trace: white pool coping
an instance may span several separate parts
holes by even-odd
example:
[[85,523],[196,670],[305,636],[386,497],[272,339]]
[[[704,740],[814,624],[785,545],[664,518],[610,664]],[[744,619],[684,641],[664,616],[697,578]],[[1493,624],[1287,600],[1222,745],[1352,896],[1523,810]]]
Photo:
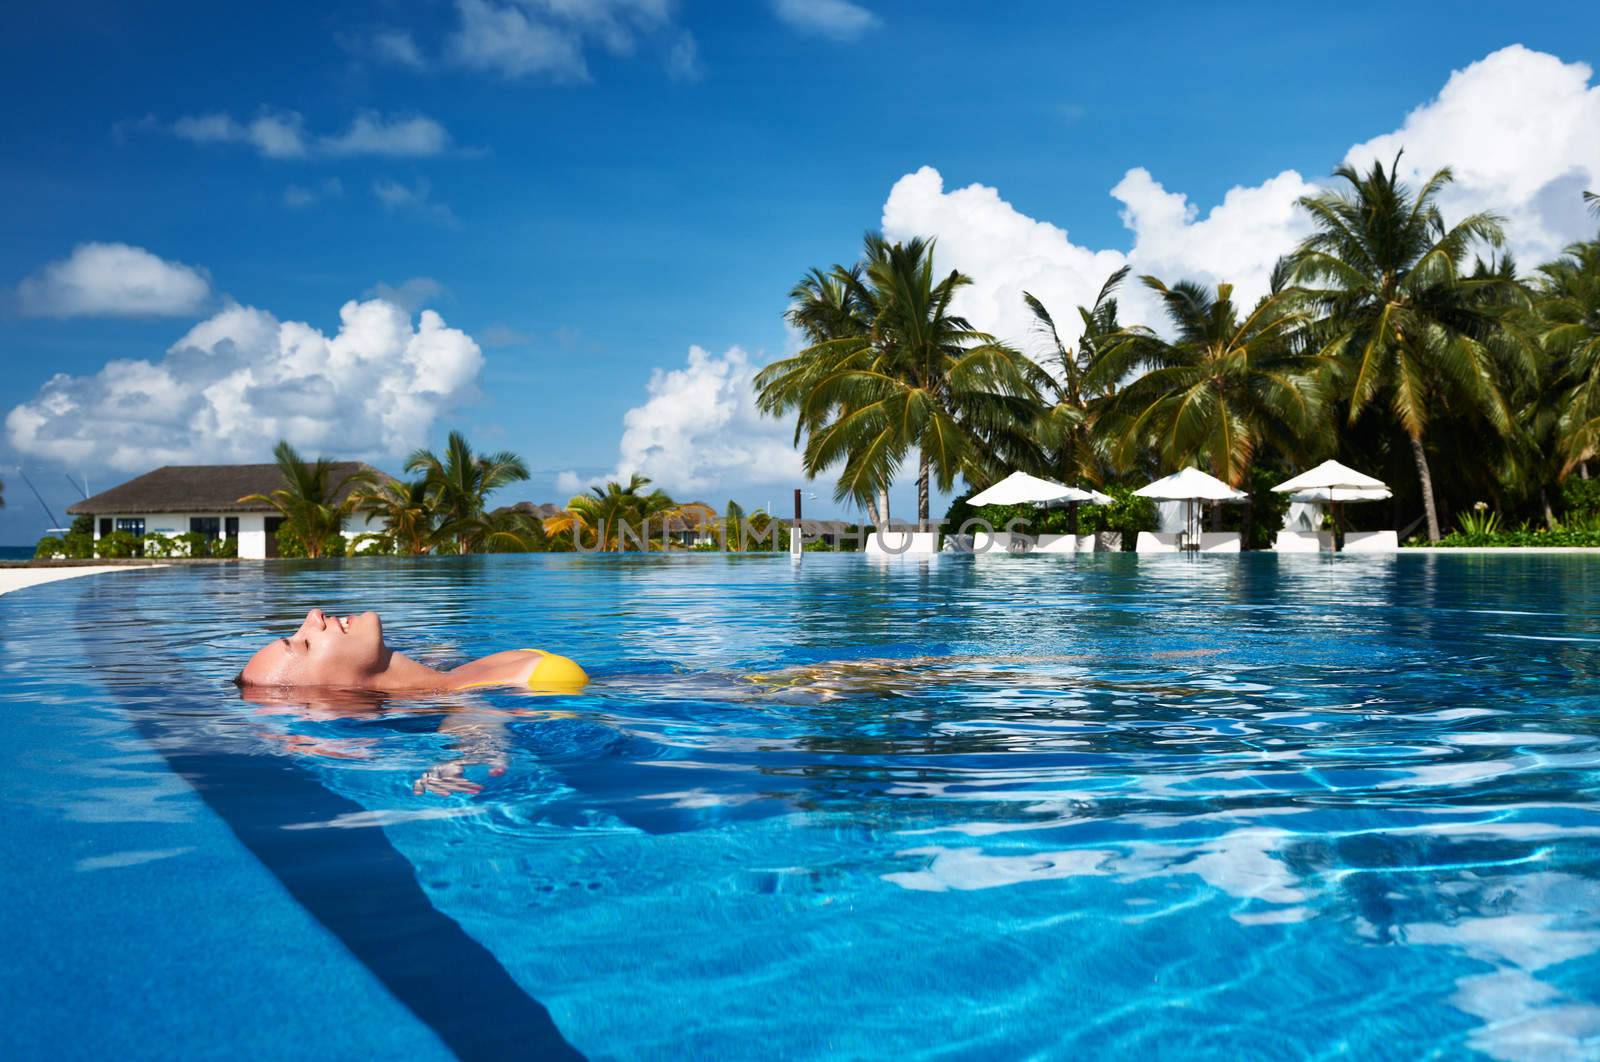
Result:
[[142,565],[93,565],[33,568],[25,567],[0,569],[0,595],[56,581],[101,573],[165,567],[159,564]]
[[1428,555],[1468,554],[1600,554],[1600,547],[1542,547],[1516,546],[1494,547],[1449,547],[1420,546],[1416,547],[1405,547],[1396,552],[1405,554]]

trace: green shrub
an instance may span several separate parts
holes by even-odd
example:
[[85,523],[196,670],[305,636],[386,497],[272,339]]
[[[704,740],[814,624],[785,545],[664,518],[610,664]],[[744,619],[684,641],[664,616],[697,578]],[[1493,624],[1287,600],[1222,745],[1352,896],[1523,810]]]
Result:
[[[303,558],[307,556],[305,544],[298,530],[285,523],[275,534],[279,557],[294,558]],[[332,532],[323,539],[321,557],[345,557],[348,552],[348,542],[340,532]]]
[[1564,515],[1558,522],[1559,528],[1567,531],[1600,533],[1600,513],[1575,512]]
[[1501,532],[1501,522],[1498,514],[1489,510],[1485,503],[1477,502],[1472,511],[1460,515],[1458,534],[1470,540],[1484,540],[1484,544]]
[[186,556],[185,548],[179,537],[156,533],[146,533],[141,540],[142,555],[147,558],[162,559]]
[[1600,515],[1600,479],[1583,479],[1573,476],[1563,482],[1561,490],[1561,505],[1563,514],[1587,517]]
[[395,554],[394,544],[388,535],[368,532],[358,536],[350,543],[353,556],[387,556]]
[[34,559],[55,559],[64,555],[64,545],[62,539],[54,536],[44,536],[35,544]]
[[1115,499],[1110,506],[1084,506],[1085,512],[1094,514],[1094,524],[1085,522],[1080,525],[1084,534],[1106,531],[1121,533],[1124,550],[1131,550],[1139,532],[1156,530],[1158,523],[1158,512],[1154,501],[1134,494],[1134,488],[1122,486],[1103,487],[1103,492]]
[[[1464,530],[1457,531],[1443,537],[1436,545],[1440,547],[1581,547],[1600,548],[1600,528],[1571,528],[1563,526],[1551,529],[1524,524],[1514,529],[1497,529],[1492,532],[1469,533]],[[1425,541],[1413,540],[1406,544],[1426,547],[1431,545]]]
[[75,559],[87,559],[95,556],[94,525],[94,517],[86,515],[81,515],[74,518],[69,532],[61,539],[62,545],[61,552],[65,557]]
[[126,531],[117,531],[101,537],[95,545],[95,552],[100,558],[129,558],[141,555],[142,542],[139,538]]
[[200,558],[213,556],[216,548],[223,543],[219,540],[200,532],[190,531],[175,537],[175,545],[182,547],[171,555],[195,558]]

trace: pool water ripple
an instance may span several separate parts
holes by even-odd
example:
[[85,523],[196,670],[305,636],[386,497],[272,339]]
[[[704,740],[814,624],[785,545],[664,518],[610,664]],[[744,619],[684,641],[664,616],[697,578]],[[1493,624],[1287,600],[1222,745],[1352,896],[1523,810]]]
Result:
[[[378,835],[406,860],[429,904],[491,955],[576,1049],[593,1058],[1094,1056],[1583,1058],[1600,1056],[1600,732],[1600,568],[1584,558],[1405,556],[1390,558],[958,558],[877,564],[855,557],[501,557],[404,564],[280,565],[156,573],[119,592],[109,578],[56,584],[0,604],[7,678],[0,718],[22,770],[74,779],[31,798],[58,834],[91,828],[73,856],[103,881],[141,866],[181,875],[208,851],[155,833],[204,816],[185,789],[236,784],[224,773],[182,782],[161,759],[207,753],[277,766],[337,797],[324,819],[274,807],[289,838]],[[403,703],[263,705],[240,699],[226,682],[256,641],[293,624],[308,605],[382,611],[392,640],[441,664],[508,646],[545,646],[582,659],[596,679],[583,696],[546,698],[490,691]],[[445,761],[464,761],[477,794],[419,793],[419,777]],[[363,863],[323,854],[328,887],[361,891]],[[50,747],[24,747],[26,713],[49,712]],[[264,771],[241,800],[286,802]]]

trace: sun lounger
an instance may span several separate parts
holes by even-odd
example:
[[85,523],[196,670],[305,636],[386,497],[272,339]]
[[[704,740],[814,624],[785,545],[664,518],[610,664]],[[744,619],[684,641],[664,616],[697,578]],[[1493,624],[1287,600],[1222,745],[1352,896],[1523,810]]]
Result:
[[1201,552],[1210,553],[1237,553],[1241,551],[1242,545],[1242,539],[1240,533],[1230,532],[1202,532],[1200,535],[1199,548]]
[[1032,551],[1034,543],[1032,536],[1018,532],[996,531],[979,531],[970,536],[969,551],[980,554],[1024,554]]
[[874,533],[868,537],[863,551],[870,554],[892,556],[923,556],[935,554],[939,551],[939,532],[928,532],[887,531]]
[[1179,544],[1183,534],[1176,532],[1172,533],[1150,532],[1140,531],[1135,542],[1136,553],[1173,553],[1179,551]]
[[1392,530],[1371,532],[1349,532],[1344,535],[1343,553],[1385,553],[1398,551],[1399,547],[1397,531]]
[[1273,551],[1284,553],[1312,553],[1332,550],[1332,539],[1331,534],[1313,531],[1300,531],[1280,530],[1276,535],[1273,545]]
[[1078,536],[1054,534],[1052,535],[1039,535],[1033,552],[1052,554],[1069,554],[1078,552]]

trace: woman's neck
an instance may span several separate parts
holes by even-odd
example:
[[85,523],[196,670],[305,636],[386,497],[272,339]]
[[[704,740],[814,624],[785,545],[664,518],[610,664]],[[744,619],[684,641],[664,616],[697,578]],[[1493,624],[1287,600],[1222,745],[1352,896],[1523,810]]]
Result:
[[453,685],[449,673],[426,666],[396,651],[390,650],[384,668],[373,679],[374,687],[387,692],[416,692],[452,689]]

